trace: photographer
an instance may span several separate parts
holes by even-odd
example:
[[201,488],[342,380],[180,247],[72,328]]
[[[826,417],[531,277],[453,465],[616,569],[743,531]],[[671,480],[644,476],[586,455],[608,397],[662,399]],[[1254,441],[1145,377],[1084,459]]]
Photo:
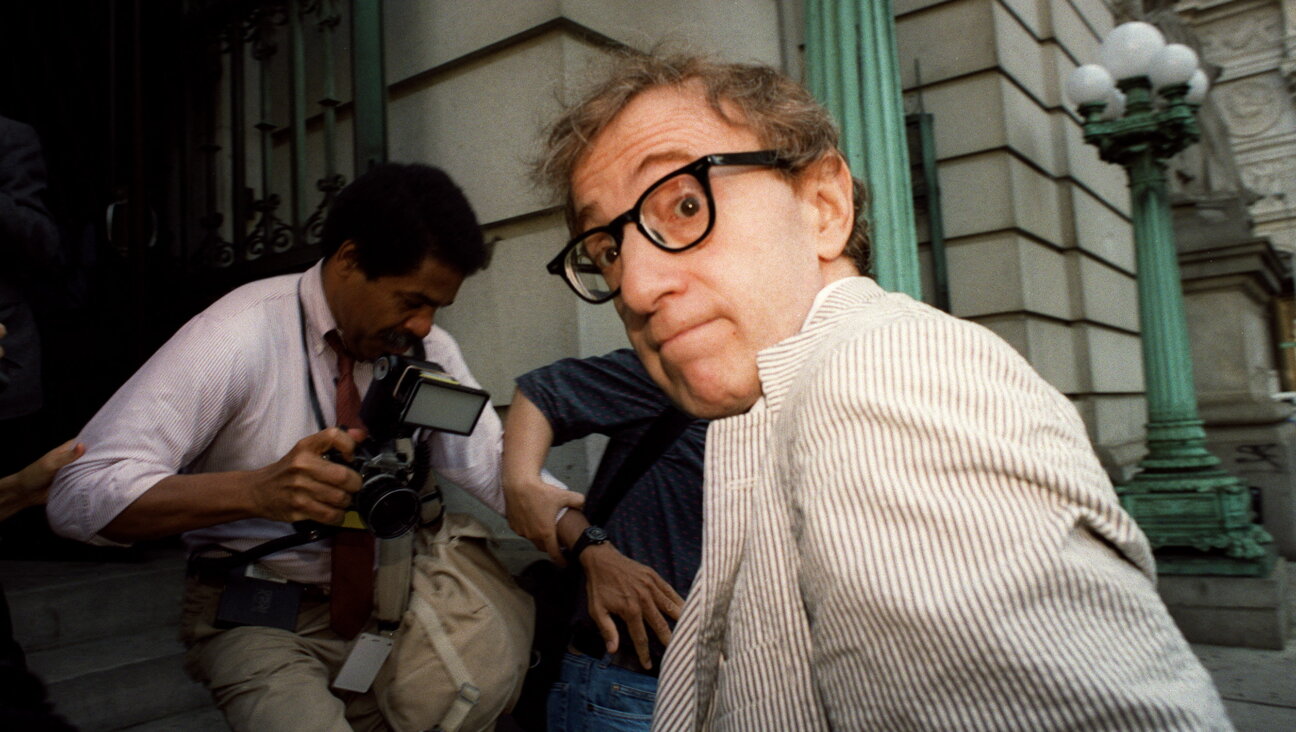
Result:
[[[462,385],[477,386],[452,336],[432,323],[439,309],[452,304],[464,279],[487,265],[489,251],[465,196],[442,171],[422,165],[383,164],[372,169],[340,192],[323,227],[322,260],[303,274],[274,277],[240,287],[191,320],[118,391],[84,429],[80,438],[92,446],[85,458],[61,474],[50,495],[49,515],[56,532],[91,543],[124,543],[181,533],[191,551],[239,553],[294,534],[293,521],[339,525],[362,481],[354,469],[324,456],[333,451],[349,463],[365,433],[357,422],[360,397],[375,377],[371,361],[388,353],[407,353],[437,364]],[[182,627],[190,673],[206,684],[234,730],[325,730],[397,727],[394,715],[438,725],[453,700],[405,677],[410,667],[363,656],[386,637],[372,617],[375,538],[364,531],[342,531],[334,540],[305,543],[269,554],[228,575],[191,568]],[[505,508],[499,483],[500,423],[492,409],[486,409],[468,436],[434,432],[428,439],[431,467],[499,512]],[[506,633],[492,633],[480,645],[483,656],[521,676],[528,639],[515,651]],[[515,692],[511,680],[478,679],[477,715],[494,718]],[[364,692],[330,688],[344,663],[369,659]],[[243,624],[242,616],[269,608],[281,627]],[[396,630],[396,657],[400,657],[410,620]],[[441,526],[469,527],[469,520],[447,517]],[[419,534],[423,548],[455,543],[427,540]]]

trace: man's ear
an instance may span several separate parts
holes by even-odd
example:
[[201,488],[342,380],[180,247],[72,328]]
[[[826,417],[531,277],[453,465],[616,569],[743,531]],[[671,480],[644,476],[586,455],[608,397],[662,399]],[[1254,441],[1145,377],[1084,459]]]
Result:
[[801,175],[804,196],[814,215],[817,254],[821,262],[831,262],[842,256],[855,221],[853,182],[848,166],[839,153],[833,151],[811,164]]
[[332,257],[335,261],[338,273],[342,275],[364,274],[358,262],[358,255],[356,243],[350,239],[346,239],[334,253]]

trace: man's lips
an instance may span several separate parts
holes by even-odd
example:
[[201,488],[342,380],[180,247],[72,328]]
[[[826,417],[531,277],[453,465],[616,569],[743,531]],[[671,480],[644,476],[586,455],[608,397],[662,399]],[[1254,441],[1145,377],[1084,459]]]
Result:
[[656,344],[656,349],[660,352],[672,344],[679,344],[687,341],[690,336],[697,333],[716,319],[708,318],[668,329],[664,329],[667,334],[663,337],[654,337]]

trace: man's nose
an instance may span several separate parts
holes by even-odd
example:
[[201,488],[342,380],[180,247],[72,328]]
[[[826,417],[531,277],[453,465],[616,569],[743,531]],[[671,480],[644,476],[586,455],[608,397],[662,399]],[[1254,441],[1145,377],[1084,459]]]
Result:
[[665,296],[682,290],[685,283],[686,261],[682,253],[664,251],[650,242],[636,229],[628,227],[621,249],[621,268],[620,297],[623,306],[630,311],[640,315],[650,314],[657,308],[660,300]]
[[435,309],[431,308],[422,308],[404,322],[404,326],[407,331],[421,339],[426,338],[429,333],[434,323],[435,313]]

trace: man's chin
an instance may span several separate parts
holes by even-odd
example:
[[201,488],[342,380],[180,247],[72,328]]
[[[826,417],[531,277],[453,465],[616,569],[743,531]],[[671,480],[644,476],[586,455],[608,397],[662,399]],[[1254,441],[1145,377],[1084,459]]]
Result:
[[761,395],[759,379],[752,373],[749,380],[724,369],[723,365],[709,362],[695,362],[687,364],[682,368],[673,368],[657,358],[645,364],[649,373],[671,400],[682,410],[698,418],[714,419],[746,413]]
[[743,414],[752,407],[760,396],[759,391],[748,393],[722,389],[709,390],[698,386],[692,388],[686,383],[673,383],[667,391],[672,400],[684,411],[697,418],[716,419]]

